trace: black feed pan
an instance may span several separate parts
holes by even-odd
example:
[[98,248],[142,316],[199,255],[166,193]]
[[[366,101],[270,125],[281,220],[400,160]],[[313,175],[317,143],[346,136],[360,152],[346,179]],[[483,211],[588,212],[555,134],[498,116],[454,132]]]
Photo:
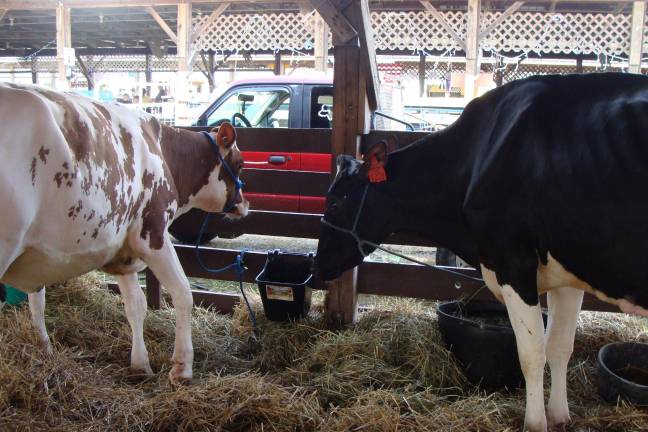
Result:
[[[491,390],[506,388],[512,390],[523,385],[524,381],[519,362],[515,337],[508,316],[506,308],[503,304],[490,302],[470,302],[466,304],[456,301],[438,304],[437,309],[440,330],[445,344],[460,362],[463,366],[468,379],[472,384]],[[546,325],[546,315],[542,315]]]
[[603,346],[599,351],[597,359],[598,371],[598,387],[600,395],[605,401],[615,403],[620,397],[636,405],[648,406],[648,344],[642,343],[613,343]]

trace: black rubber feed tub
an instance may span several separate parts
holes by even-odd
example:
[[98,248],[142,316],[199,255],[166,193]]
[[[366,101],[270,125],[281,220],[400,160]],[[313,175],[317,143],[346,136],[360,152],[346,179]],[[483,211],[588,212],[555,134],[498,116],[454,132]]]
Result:
[[[464,368],[468,380],[473,384],[489,390],[493,390],[506,388],[512,390],[522,386],[524,382],[519,362],[515,338],[505,306],[499,303],[470,302],[466,305],[456,301],[437,304],[437,311],[440,330],[445,344],[460,362]],[[546,315],[542,314],[544,319],[546,324]]]
[[636,405],[648,406],[648,344],[642,343],[627,343],[612,343],[604,346],[600,349],[597,357],[598,373],[598,384],[599,394],[605,401],[615,403],[620,397]]

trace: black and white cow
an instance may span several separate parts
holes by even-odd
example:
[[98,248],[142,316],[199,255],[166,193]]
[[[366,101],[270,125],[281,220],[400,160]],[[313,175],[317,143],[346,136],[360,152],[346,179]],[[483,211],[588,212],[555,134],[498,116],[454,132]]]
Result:
[[[406,229],[419,232],[451,250],[481,271],[489,288],[506,305],[517,340],[519,357],[526,383],[525,429],[532,431],[559,429],[570,421],[566,390],[567,363],[572,353],[576,322],[584,290],[620,307],[621,311],[648,316],[648,269],[644,255],[648,239],[648,77],[628,74],[596,74],[536,77],[510,83],[472,101],[453,125],[388,155],[383,144],[370,149],[363,163],[345,155],[338,159],[338,173],[328,193],[327,207],[315,261],[320,277],[330,281],[363,260],[354,236],[333,227],[354,230],[360,239],[381,243],[391,233]],[[551,368],[551,392],[545,417],[543,379],[545,361]],[[547,292],[550,320],[545,334],[538,297]]]

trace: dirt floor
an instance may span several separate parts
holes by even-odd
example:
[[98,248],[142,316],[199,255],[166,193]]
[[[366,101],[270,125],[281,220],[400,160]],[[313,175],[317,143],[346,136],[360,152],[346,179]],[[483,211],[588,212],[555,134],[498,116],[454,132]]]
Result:
[[[119,297],[107,292],[96,274],[48,288],[46,320],[54,345],[54,354],[49,356],[37,348],[26,305],[0,309],[0,431],[380,431],[518,431],[524,416],[524,391],[484,393],[467,383],[461,369],[441,342],[433,303],[401,299],[373,299],[371,310],[362,314],[356,326],[332,332],[322,321],[322,295],[316,292],[309,318],[299,323],[281,324],[266,321],[254,289],[249,292],[259,319],[259,337],[255,339],[246,311],[241,307],[230,317],[197,308],[194,312],[195,379],[192,385],[175,389],[167,383],[174,328],[173,309],[149,312],[145,324],[145,337],[155,375],[144,381],[129,374],[130,331]],[[572,431],[648,431],[648,410],[623,403],[605,405],[597,394],[596,353],[601,346],[612,341],[648,341],[648,325],[645,320],[620,314],[581,313],[574,354],[568,376]]]

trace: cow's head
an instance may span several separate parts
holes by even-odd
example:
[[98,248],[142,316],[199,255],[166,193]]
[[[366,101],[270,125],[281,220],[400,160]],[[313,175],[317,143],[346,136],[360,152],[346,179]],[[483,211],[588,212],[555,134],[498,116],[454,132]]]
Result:
[[205,211],[225,213],[226,217],[232,219],[238,219],[247,215],[250,203],[243,197],[242,184],[239,178],[243,165],[243,158],[236,144],[236,130],[230,123],[224,123],[218,128],[212,129],[210,135],[213,141],[212,148],[219,160],[209,177],[208,184],[196,195],[198,207]]
[[356,266],[362,262],[365,256],[372,252],[376,248],[365,244],[359,245],[352,232],[360,239],[379,244],[392,232],[395,213],[395,200],[390,196],[388,179],[384,180],[375,172],[382,173],[387,164],[387,143],[381,142],[369,150],[364,156],[362,162],[346,155],[339,156],[337,162],[337,174],[327,194],[327,205],[320,233],[315,265],[317,274],[322,280],[331,280],[340,276],[343,272]]

